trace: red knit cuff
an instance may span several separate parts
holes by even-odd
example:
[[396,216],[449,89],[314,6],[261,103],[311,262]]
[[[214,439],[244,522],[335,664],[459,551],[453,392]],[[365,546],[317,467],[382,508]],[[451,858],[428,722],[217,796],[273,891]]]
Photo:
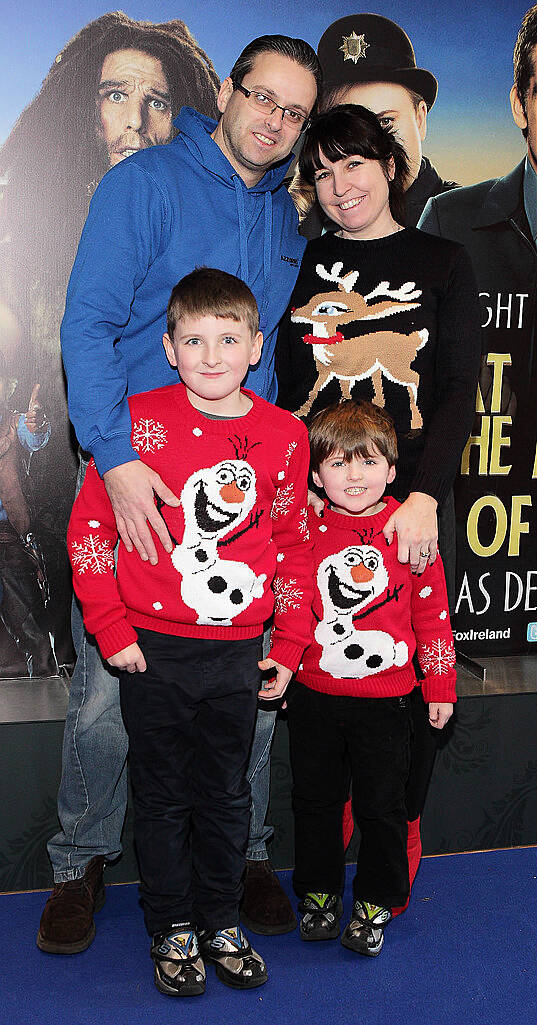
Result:
[[421,683],[423,696],[425,703],[434,702],[446,702],[455,703],[457,700],[455,686],[456,681],[454,676],[449,676],[441,677],[435,676],[431,677],[427,676]]
[[106,659],[114,655],[131,644],[137,642],[138,636],[136,632],[126,619],[121,619],[111,625],[104,628],[96,633],[95,637],[102,655]]
[[272,642],[270,651],[268,657],[289,669],[294,673],[297,669],[300,663],[304,649],[287,640],[275,637]]

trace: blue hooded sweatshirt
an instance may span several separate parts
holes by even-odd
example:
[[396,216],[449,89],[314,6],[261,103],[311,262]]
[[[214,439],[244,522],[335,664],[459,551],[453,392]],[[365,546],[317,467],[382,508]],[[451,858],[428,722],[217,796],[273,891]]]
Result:
[[217,122],[189,108],[183,108],[175,122],[180,134],[168,144],[145,149],[119,163],[107,173],[94,194],[69,283],[61,332],[62,352],[67,377],[70,416],[82,448],[93,454],[100,474],[115,466],[139,457],[130,444],[131,422],[126,396],[177,382],[177,372],[168,365],[161,340],[166,328],[166,310],[171,290],[178,280],[198,266],[212,266],[239,276],[248,284],[257,300],[264,343],[260,362],[248,373],[245,384],[260,396],[274,402],[277,390],[274,369],[274,350],[278,324],[286,308],[296,279],[306,241],[298,235],[298,217],[283,182],[288,159],[268,171],[257,185],[248,188],[211,137]]

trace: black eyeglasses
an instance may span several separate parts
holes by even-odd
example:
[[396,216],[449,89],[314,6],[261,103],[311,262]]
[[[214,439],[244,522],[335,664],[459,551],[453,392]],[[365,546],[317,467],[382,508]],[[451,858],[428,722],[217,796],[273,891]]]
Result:
[[282,111],[282,119],[285,124],[300,132],[304,131],[309,121],[309,117],[291,108],[285,107],[275,102],[274,99],[259,91],[254,92],[245,88],[243,85],[232,80],[233,88],[239,90],[246,98],[251,106],[255,109],[265,114],[272,115],[276,109]]

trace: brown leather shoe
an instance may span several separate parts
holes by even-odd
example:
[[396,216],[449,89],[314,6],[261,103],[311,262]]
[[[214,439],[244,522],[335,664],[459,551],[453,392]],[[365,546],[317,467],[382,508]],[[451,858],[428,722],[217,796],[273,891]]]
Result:
[[96,931],[93,914],[101,909],[105,900],[105,889],[103,881],[104,856],[96,856],[88,863],[84,875],[79,879],[57,883],[46,903],[41,918],[37,941],[37,945],[42,951],[59,954],[71,954],[83,951],[89,947],[95,936]]
[[275,935],[290,932],[296,927],[297,921],[289,900],[282,888],[269,860],[257,861],[247,860],[244,884],[244,893],[240,915],[242,923],[255,933],[265,935]]

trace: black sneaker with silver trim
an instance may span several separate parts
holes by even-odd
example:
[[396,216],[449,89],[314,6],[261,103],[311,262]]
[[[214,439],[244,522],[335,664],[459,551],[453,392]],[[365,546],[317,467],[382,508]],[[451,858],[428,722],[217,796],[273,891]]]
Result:
[[211,932],[200,932],[200,944],[205,960],[213,963],[218,978],[228,986],[243,989],[255,988],[264,984],[269,979],[265,963],[262,958],[251,946],[247,938],[238,924],[231,927]]
[[354,904],[352,916],[342,935],[341,940],[342,945],[353,951],[367,956],[374,957],[380,954],[384,941],[384,929],[392,917],[391,910],[357,899]]
[[154,963],[154,979],[157,989],[163,994],[182,997],[200,995],[205,991],[205,966],[200,953],[197,936],[191,922],[173,924],[168,932],[157,933],[153,938],[151,956]]
[[299,911],[303,914],[300,923],[300,935],[302,940],[311,941],[334,939],[340,934],[340,920],[343,908],[341,897],[335,894],[308,892],[299,905]]

